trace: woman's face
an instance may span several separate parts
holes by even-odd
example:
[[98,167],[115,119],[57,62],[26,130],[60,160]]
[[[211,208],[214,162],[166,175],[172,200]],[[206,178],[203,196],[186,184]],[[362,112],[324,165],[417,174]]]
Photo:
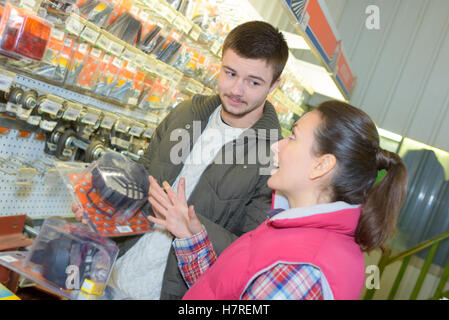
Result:
[[303,188],[310,185],[310,173],[317,157],[314,156],[312,148],[314,143],[314,130],[319,126],[321,119],[319,112],[315,111],[311,111],[300,118],[294,125],[292,129],[292,134],[288,137],[273,144],[271,148],[274,153],[274,163],[277,168],[273,169],[270,177],[267,183],[270,188],[274,190],[280,191],[287,196],[299,191],[304,190]]

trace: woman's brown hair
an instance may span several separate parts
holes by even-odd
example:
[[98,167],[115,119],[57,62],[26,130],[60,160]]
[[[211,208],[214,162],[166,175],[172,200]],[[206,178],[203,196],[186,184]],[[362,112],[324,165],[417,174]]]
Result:
[[[316,110],[320,112],[322,121],[315,133],[315,140],[314,151],[316,155],[333,154],[337,160],[337,167],[331,183],[330,193],[333,201],[344,201],[350,204],[362,204],[361,215],[355,233],[355,239],[363,251],[370,251],[376,248],[384,249],[384,243],[394,234],[398,213],[406,197],[407,187],[407,172],[404,164],[400,157],[396,154],[382,149],[379,144],[379,136],[375,125],[368,115],[360,109],[343,102],[332,100],[320,104]],[[381,181],[374,186],[379,171],[384,168],[387,172]]]

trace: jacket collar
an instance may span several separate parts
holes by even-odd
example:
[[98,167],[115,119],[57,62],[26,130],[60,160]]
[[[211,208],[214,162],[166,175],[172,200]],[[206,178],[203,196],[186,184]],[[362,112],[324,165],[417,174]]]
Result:
[[[282,138],[280,124],[275,110],[272,104],[267,100],[264,107],[263,116],[250,128],[254,130],[248,130],[243,133],[242,136],[249,137],[252,135],[248,134],[244,134],[250,132],[256,132],[258,138],[268,140],[272,140],[276,141]],[[210,96],[196,95],[192,99],[192,107],[193,111],[201,121],[208,121],[209,117],[217,107],[221,105],[221,100],[219,95]],[[275,131],[277,135],[273,135]]]
[[268,220],[268,224],[276,228],[283,228],[304,227],[326,229],[333,230],[334,232],[346,234],[353,236],[358,223],[361,211],[361,205],[352,205],[342,201],[323,204],[307,207],[293,208],[288,208],[275,214]]

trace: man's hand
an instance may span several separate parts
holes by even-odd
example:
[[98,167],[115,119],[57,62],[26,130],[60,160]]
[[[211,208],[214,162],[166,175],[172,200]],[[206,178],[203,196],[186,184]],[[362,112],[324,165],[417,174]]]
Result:
[[161,188],[156,180],[151,176],[149,177],[150,183],[149,201],[151,204],[156,217],[148,216],[149,220],[155,223],[163,226],[177,238],[187,238],[203,230],[202,225],[195,213],[193,206],[188,207],[185,195],[185,179],[181,178],[178,185],[177,193],[175,193],[169,184],[165,180],[163,183],[164,188]]

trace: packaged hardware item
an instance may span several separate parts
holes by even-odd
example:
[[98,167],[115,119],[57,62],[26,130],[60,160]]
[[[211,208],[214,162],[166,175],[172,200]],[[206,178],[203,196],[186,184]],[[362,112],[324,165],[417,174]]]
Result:
[[148,174],[143,166],[116,152],[108,151],[86,169],[82,170],[76,170],[67,163],[58,162],[56,166],[68,186],[72,191],[74,198],[84,209],[86,219],[94,230],[101,235],[107,237],[114,237],[148,232],[153,229],[152,224],[139,209],[148,201],[149,183]]
[[108,97],[112,89],[118,85],[117,76],[122,69],[125,62],[119,58],[108,55],[105,54],[98,68],[97,81],[93,91],[97,94]]
[[113,10],[113,4],[106,1],[88,0],[77,6],[80,16],[100,27],[104,27],[110,16]]
[[98,296],[102,295],[103,291],[107,284],[113,266],[118,254],[118,247],[114,242],[95,233],[84,226],[68,222],[58,218],[48,218],[44,222],[30,250],[25,256],[23,252],[10,252],[3,255],[0,264],[6,264],[8,268],[20,274],[55,293],[70,299],[76,298],[81,291]]
[[59,61],[59,57],[64,46],[64,39],[65,35],[64,31],[53,27],[50,37],[49,42],[43,57],[41,63],[35,64],[30,67],[28,71],[36,75],[52,80],[54,80],[54,75]]
[[67,75],[65,80],[65,84],[75,86],[77,86],[78,79],[80,74],[83,70],[87,59],[89,54],[90,48],[89,44],[82,42],[77,42],[73,48]]
[[123,61],[123,66],[119,72],[115,81],[115,85],[112,87],[110,92],[108,96],[111,98],[116,100],[122,103],[127,103],[130,97],[133,96],[134,89],[134,85],[133,80],[137,72],[135,66],[131,63],[127,61]]
[[100,295],[107,282],[118,253],[118,248],[114,242],[102,237],[83,226],[69,223],[63,220],[50,218],[45,221],[41,229],[25,262],[25,266],[40,274],[46,281],[56,286],[62,290],[80,290],[82,286],[90,292]]
[[167,80],[162,78],[155,78],[151,86],[151,90],[143,90],[143,94],[138,107],[141,109],[148,111],[153,111],[165,109],[167,107],[166,102],[166,95],[169,90],[169,84]]
[[101,50],[93,47],[91,47],[88,54],[83,67],[77,78],[77,85],[80,87],[91,90],[94,86],[96,82],[97,71],[101,62],[103,58],[104,54]]
[[51,61],[55,66],[55,70],[51,79],[58,82],[63,82],[65,78],[66,74],[69,69],[70,61],[72,53],[73,48],[75,47],[76,41],[74,37],[67,34],[65,34],[63,42],[62,47],[58,55]]
[[133,15],[127,12],[122,13],[114,22],[105,28],[106,31],[124,41],[134,46],[139,44],[140,42],[142,30],[142,22],[134,17]]
[[25,9],[19,8],[7,3],[4,8],[0,26],[0,53],[12,58],[17,59],[25,58],[40,61],[43,56],[50,37],[52,25],[51,23],[37,16],[31,12]]

